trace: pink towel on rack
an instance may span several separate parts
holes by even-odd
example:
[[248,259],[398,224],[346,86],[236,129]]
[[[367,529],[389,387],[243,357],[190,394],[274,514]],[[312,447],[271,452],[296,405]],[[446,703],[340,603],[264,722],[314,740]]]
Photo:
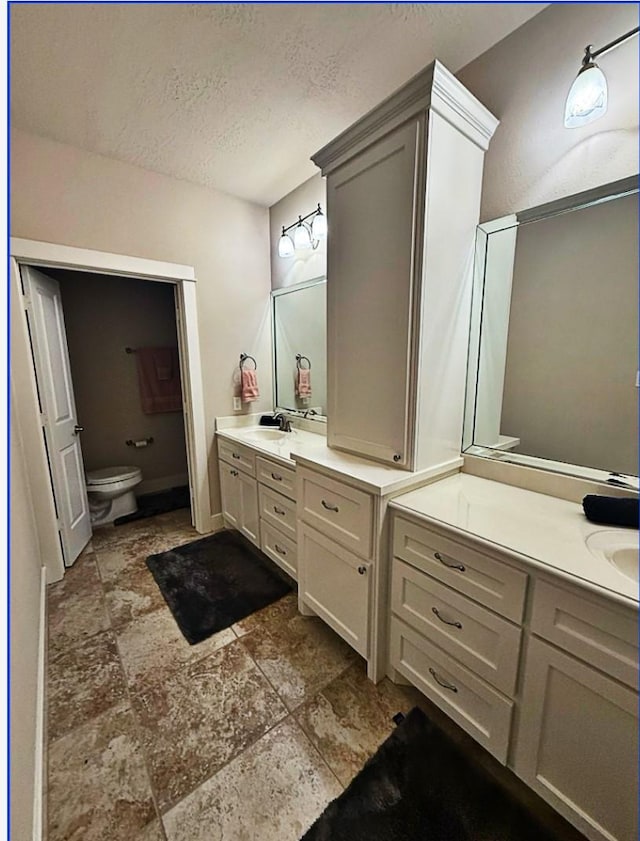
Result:
[[310,375],[310,369],[298,367],[296,377],[296,395],[301,398],[311,397],[312,393]]
[[245,403],[253,402],[258,399],[260,395],[258,387],[256,370],[252,369],[247,369],[241,368],[241,400]]
[[142,411],[147,414],[182,411],[182,398],[179,360],[177,348],[163,348],[143,347],[137,349],[136,354],[139,387]]

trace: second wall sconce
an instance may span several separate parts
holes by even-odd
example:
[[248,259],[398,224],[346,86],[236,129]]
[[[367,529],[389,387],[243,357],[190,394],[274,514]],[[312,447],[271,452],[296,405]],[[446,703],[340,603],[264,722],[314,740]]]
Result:
[[[288,226],[283,226],[282,233],[278,243],[278,256],[283,257],[291,257],[299,250],[316,249],[321,239],[325,239],[327,234],[327,221],[319,203],[317,209],[304,216],[299,216],[297,221]],[[288,232],[294,229],[292,237]]]

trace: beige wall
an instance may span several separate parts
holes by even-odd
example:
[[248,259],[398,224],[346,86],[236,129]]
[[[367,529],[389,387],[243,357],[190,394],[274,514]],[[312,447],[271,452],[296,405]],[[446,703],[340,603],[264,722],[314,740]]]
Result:
[[501,432],[522,439],[518,452],[564,462],[636,475],[638,460],[638,391],[635,384],[638,361],[637,315],[638,311],[638,196],[634,195],[521,226],[518,231],[511,301]]
[[[140,493],[172,486],[188,477],[183,416],[181,412],[145,414],[141,410],[135,355],[125,353],[125,347],[163,346],[177,348],[177,336],[173,285],[142,280],[76,272],[48,271],[60,283],[78,420],[83,427],[82,446],[84,465],[87,470],[124,464],[134,464],[142,469],[144,482],[135,490]],[[144,449],[128,448],[125,441],[154,437],[154,443]]]
[[[273,290],[326,275],[326,240],[319,243],[317,249],[299,252],[290,258],[282,258],[278,256],[277,249],[283,226],[287,227],[298,219],[315,209],[319,202],[326,214],[326,183],[324,178],[318,173],[281,199],[269,209],[271,260],[271,282]],[[329,227],[332,222],[328,219]]]
[[489,147],[485,162],[481,219],[486,221],[618,179],[638,172],[638,40],[634,38],[599,60],[609,82],[609,110],[604,117],[584,128],[567,130],[563,127],[564,106],[567,93],[580,65],[585,45],[601,46],[638,25],[638,8],[636,4],[582,3],[553,4],[460,71],[457,76],[501,121]]
[[221,508],[214,444],[214,417],[232,413],[232,399],[236,385],[239,354],[243,351],[257,357],[261,400],[249,406],[251,411],[271,410],[269,293],[270,289],[268,210],[207,188],[180,181],[23,132],[11,132],[11,235],[15,236],[171,262],[192,265],[196,272],[204,399],[210,452],[211,509],[215,515]]
[[19,427],[12,399],[10,448],[11,466],[11,505],[10,509],[11,547],[10,561],[11,649],[10,699],[11,709],[11,841],[31,841],[34,797],[39,634],[40,612],[41,564],[32,503],[29,492]]

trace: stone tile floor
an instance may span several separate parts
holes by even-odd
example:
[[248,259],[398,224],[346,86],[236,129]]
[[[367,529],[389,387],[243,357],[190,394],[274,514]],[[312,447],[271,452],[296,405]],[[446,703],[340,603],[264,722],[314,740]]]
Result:
[[366,679],[364,662],[319,619],[300,616],[293,594],[193,647],[184,640],[145,563],[146,556],[199,538],[189,524],[189,511],[179,511],[123,526],[101,528],[63,581],[49,586],[48,717],[48,841],[297,841],[331,799],[337,796],[392,730],[391,716],[414,706],[418,693],[385,680],[376,687]]

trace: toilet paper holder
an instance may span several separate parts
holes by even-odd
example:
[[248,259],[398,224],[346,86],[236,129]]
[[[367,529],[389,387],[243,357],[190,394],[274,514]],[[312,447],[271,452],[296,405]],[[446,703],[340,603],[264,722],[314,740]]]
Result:
[[139,439],[135,440],[131,439],[126,440],[126,445],[137,448],[142,448],[148,446],[154,442],[154,437],[146,437],[148,438]]

